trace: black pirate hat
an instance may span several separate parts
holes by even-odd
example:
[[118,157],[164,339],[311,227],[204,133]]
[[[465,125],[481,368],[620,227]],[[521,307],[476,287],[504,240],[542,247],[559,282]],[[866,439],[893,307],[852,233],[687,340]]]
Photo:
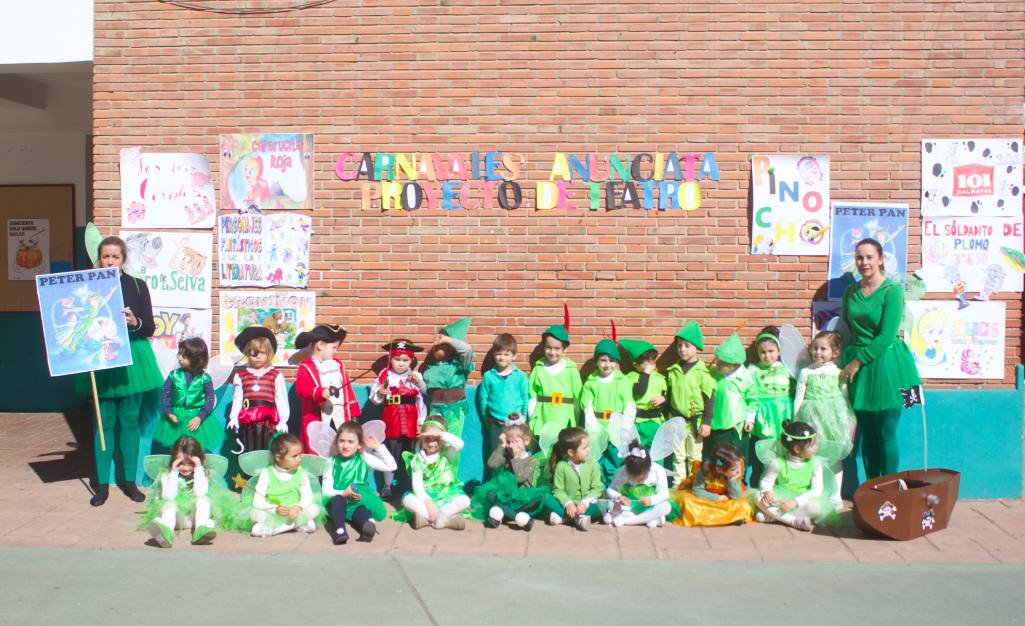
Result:
[[310,331],[297,334],[295,341],[295,347],[300,350],[319,341],[330,343],[343,341],[348,333],[341,325],[327,324],[323,324],[315,327]]
[[238,334],[234,341],[234,343],[240,352],[245,352],[245,346],[254,339],[262,337],[268,339],[271,345],[272,351],[276,353],[277,349],[277,340],[274,334],[269,328],[259,325],[254,325],[246,328]]

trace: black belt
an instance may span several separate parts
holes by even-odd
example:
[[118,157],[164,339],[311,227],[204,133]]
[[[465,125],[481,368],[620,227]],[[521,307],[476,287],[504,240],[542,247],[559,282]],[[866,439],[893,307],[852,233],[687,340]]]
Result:
[[661,409],[654,408],[656,409],[638,409],[637,411],[636,418],[641,419],[654,419],[663,417]]
[[247,409],[261,407],[276,407],[276,403],[269,401],[256,400],[252,401],[244,399],[242,405],[243,409]]
[[548,403],[558,406],[564,404],[572,404],[575,398],[571,397],[566,397],[556,391],[550,396],[538,396],[537,400],[541,402]]
[[387,404],[391,406],[394,405],[414,405],[417,401],[417,396],[413,395],[408,396],[396,395],[391,395],[387,397]]

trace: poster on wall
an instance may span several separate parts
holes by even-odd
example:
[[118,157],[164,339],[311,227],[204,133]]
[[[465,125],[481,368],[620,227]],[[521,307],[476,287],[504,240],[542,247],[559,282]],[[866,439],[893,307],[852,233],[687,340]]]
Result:
[[824,155],[754,155],[752,159],[752,254],[759,254],[828,256],[828,231],[830,227],[830,158]]
[[51,377],[120,367],[132,364],[128,332],[118,269],[98,268],[83,271],[38,275],[35,279],[47,359]]
[[1002,379],[1004,375],[1004,349],[1006,325],[1005,302],[974,302],[962,309],[956,301],[923,300],[907,302],[904,323],[906,329],[904,338],[909,347],[922,378],[947,379]]
[[308,279],[309,247],[313,220],[307,215],[291,213],[266,214],[252,213],[221,214],[218,218],[218,269],[221,286],[288,287],[306,288]]
[[926,139],[922,141],[921,160],[921,208],[923,216],[1009,216],[1020,215],[1022,206],[1022,144],[1019,138],[980,138],[976,139]]
[[220,290],[219,295],[220,310],[219,323],[219,351],[222,362],[235,362],[242,356],[233,342],[236,336],[248,326],[262,325],[271,329],[276,335],[278,347],[274,362],[278,366],[287,365],[289,359],[296,351],[294,344],[296,335],[315,326],[315,297],[313,293],[297,291],[248,291]]
[[177,355],[180,341],[194,337],[204,339],[212,353],[214,347],[211,342],[212,309],[189,309],[173,307],[153,306],[155,330],[152,342],[158,365],[165,377],[178,366]]
[[906,270],[908,213],[908,204],[893,204],[834,202],[832,206],[832,223],[830,241],[828,297],[831,301],[842,298],[845,287],[861,279],[855,264],[854,250],[856,243],[866,238],[876,239],[883,248],[884,265],[886,277],[897,284],[903,284]]
[[215,190],[206,154],[184,153],[147,153],[137,147],[121,149],[120,162],[122,226],[140,229],[163,228],[196,229],[210,229],[214,226],[215,203]]
[[1024,220],[1020,214],[1013,217],[997,217],[979,216],[968,219],[953,217],[922,217],[922,268],[917,272],[926,281],[927,291],[952,293],[965,303],[969,292],[979,292],[979,298],[985,300],[995,292],[1021,292],[1023,288],[1022,268]]
[[212,251],[212,234],[203,232],[135,231],[121,231],[120,235],[128,247],[127,273],[147,281],[153,305],[208,309],[211,305]]
[[33,280],[37,275],[50,273],[50,252],[49,219],[24,219],[20,218],[7,220],[8,280]]
[[314,134],[282,133],[220,135],[220,141],[220,206],[223,211],[263,211],[287,209],[313,210],[313,162]]

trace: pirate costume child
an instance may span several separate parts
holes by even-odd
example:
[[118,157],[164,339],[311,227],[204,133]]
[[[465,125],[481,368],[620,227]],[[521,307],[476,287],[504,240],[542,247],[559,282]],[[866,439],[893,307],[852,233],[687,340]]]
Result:
[[[228,415],[228,429],[234,433],[236,446],[232,453],[237,455],[254,450],[268,450],[273,433],[288,431],[288,392],[285,386],[285,377],[270,363],[278,349],[278,341],[271,330],[263,326],[249,326],[235,337],[235,345],[247,361],[246,367],[236,371],[232,379],[235,389],[231,402],[231,410]],[[257,369],[252,366],[252,360],[266,358],[267,366]],[[266,349],[270,354],[260,356]]]
[[301,440],[305,453],[313,453],[307,430],[310,423],[320,421],[332,424],[335,429],[342,423],[354,420],[360,416],[361,412],[351,385],[351,380],[341,361],[333,355],[333,350],[324,349],[324,345],[341,344],[348,333],[340,325],[318,325],[310,331],[301,333],[296,337],[295,346],[300,350],[310,347],[311,356],[300,363],[296,377],[295,389],[302,402]]
[[[424,399],[427,389],[424,379],[414,370],[417,353],[424,349],[407,339],[396,339],[382,347],[389,354],[389,365],[379,373],[370,390],[370,401],[382,406],[382,421],[386,424],[385,443],[392,457],[398,461],[414,450],[418,432],[427,415],[426,405]],[[397,472],[398,489],[401,493],[412,489],[408,464],[399,461]],[[381,486],[381,497],[390,497],[393,474],[385,471]]]

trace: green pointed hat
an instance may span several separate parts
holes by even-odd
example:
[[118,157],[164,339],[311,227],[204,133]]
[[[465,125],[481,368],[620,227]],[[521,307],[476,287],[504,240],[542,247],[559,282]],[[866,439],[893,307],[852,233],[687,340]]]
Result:
[[746,361],[746,352],[742,343],[737,333],[733,333],[717,347],[715,351],[715,357],[725,363],[741,365]]
[[642,340],[621,339],[618,344],[629,353],[632,360],[638,360],[645,352],[654,351],[657,353],[657,349],[649,342]]
[[472,318],[471,316],[467,316],[440,329],[440,332],[452,338],[464,341],[466,337]]
[[703,338],[699,324],[696,321],[692,320],[687,322],[675,336],[692,344],[699,350],[703,350]]
[[562,325],[552,325],[542,333],[542,337],[549,335],[561,341],[566,345],[570,345],[570,341],[568,331],[566,327]]
[[607,338],[602,340],[595,346],[593,356],[597,358],[602,355],[606,355],[616,361],[620,360],[620,355],[619,348],[615,342]]

